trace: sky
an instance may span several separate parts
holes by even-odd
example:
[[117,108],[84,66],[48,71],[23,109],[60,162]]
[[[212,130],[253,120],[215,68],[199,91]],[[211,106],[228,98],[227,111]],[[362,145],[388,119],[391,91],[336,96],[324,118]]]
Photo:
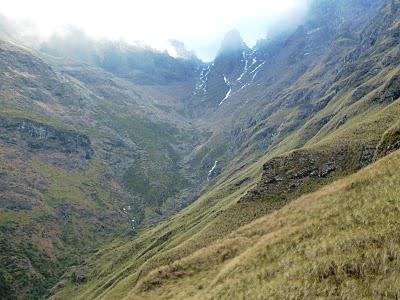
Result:
[[268,32],[284,24],[305,12],[309,0],[199,0],[111,0],[1,0],[0,13],[13,20],[28,22],[35,25],[35,30],[43,36],[48,36],[55,32],[61,31],[68,26],[73,26],[82,30],[94,38],[105,38],[115,40],[123,39],[128,42],[133,41],[142,41],[158,49],[164,48],[168,39],[176,39],[184,42],[188,49],[193,51],[202,59],[211,60],[217,51],[222,38],[226,32],[235,28],[240,31],[245,42],[251,47],[258,39],[266,37]]

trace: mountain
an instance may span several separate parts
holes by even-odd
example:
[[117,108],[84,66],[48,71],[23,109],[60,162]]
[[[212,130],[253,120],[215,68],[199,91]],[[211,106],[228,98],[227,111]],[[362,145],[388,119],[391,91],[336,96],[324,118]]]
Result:
[[0,209],[0,299],[20,299],[46,297],[54,299],[118,299],[259,298],[263,299],[310,298],[394,298],[399,293],[397,255],[398,184],[397,167],[399,163],[400,57],[400,0],[359,1],[314,0],[306,18],[294,31],[278,34],[249,48],[235,29],[227,34],[214,61],[206,64],[184,51],[183,44],[174,42],[177,57],[148,48],[107,41],[94,41],[79,32],[63,37],[55,36],[34,50],[6,36],[0,44],[0,190],[3,198]]
[[[18,297],[36,297],[43,294],[66,267],[78,263],[96,247],[118,236],[133,236],[140,224],[157,222],[187,205],[198,194],[199,175],[181,167],[186,157],[201,139],[202,133],[187,122],[178,112],[178,102],[171,87],[160,85],[149,87],[136,85],[121,77],[117,77],[102,69],[62,59],[50,57],[3,40],[0,44],[1,83],[0,94],[1,202],[1,251],[3,287],[11,299]],[[187,83],[174,84],[173,89],[186,89]]]
[[223,40],[217,55],[213,62],[202,67],[193,93],[188,105],[189,114],[196,118],[201,117],[205,115],[209,115],[228,98],[229,98],[236,85],[236,81],[241,81],[244,72],[241,71],[248,68],[248,53],[250,50],[241,38],[240,34],[236,29],[227,33]]
[[248,48],[241,36],[239,31],[236,29],[233,30],[227,33],[222,41],[221,46],[218,52],[217,57],[219,57],[225,55],[233,54],[247,50]]
[[68,58],[83,63],[98,67],[106,71],[135,83],[148,85],[155,84],[166,84],[172,81],[184,81],[189,79],[194,76],[194,71],[201,62],[195,56],[186,50],[184,45],[176,41],[169,42],[173,51],[177,58],[171,57],[168,53],[155,50],[141,43],[131,45],[121,41],[96,41],[87,36],[84,32],[71,28],[63,34],[55,34],[37,48],[42,52],[60,58]]

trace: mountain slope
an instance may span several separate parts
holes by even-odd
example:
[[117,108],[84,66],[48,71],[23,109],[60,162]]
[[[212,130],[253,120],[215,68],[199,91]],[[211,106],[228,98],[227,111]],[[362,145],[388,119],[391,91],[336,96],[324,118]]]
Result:
[[11,42],[0,41],[0,81],[0,110],[1,208],[0,212],[2,277],[3,288],[10,298],[36,298],[44,294],[53,285],[66,268],[80,263],[81,259],[101,244],[118,236],[132,236],[143,223],[157,222],[187,205],[200,187],[194,185],[200,181],[193,173],[181,168],[184,158],[202,137],[200,131],[190,126],[179,113],[169,107],[175,108],[179,101],[173,93],[162,93],[160,88],[139,86],[97,68],[65,60],[61,62]]
[[211,246],[202,249],[185,258],[155,270],[145,277],[138,287],[128,293],[127,299],[152,299],[156,298],[191,299],[225,299],[238,298],[263,299],[322,298],[326,299],[339,298],[343,299],[366,298],[396,298],[399,294],[399,238],[397,233],[399,229],[399,176],[395,170],[400,166],[400,153],[397,152],[361,172],[329,185],[314,193],[301,197],[280,210],[264,217],[232,233]]
[[[337,26],[333,32],[316,34],[301,28],[285,40],[269,45],[267,49],[283,47],[282,51],[273,52],[269,67],[261,67],[259,78],[220,106],[216,104],[209,120],[214,131],[209,140],[194,151],[189,162],[197,168],[210,169],[214,166],[209,186],[197,201],[171,219],[153,228],[143,230],[136,240],[126,243],[117,240],[86,261],[86,269],[91,279],[87,285],[67,284],[66,288],[55,294],[54,298],[74,297],[78,299],[149,298],[218,298],[231,289],[234,297],[257,296],[255,286],[249,283],[249,288],[231,282],[230,260],[248,249],[254,260],[246,261],[237,278],[232,276],[237,281],[243,280],[246,271],[255,284],[260,284],[271,297],[282,298],[289,297],[291,291],[271,289],[269,285],[279,284],[285,274],[274,268],[271,278],[265,275],[254,281],[252,270],[260,272],[268,267],[262,265],[257,269],[258,254],[267,255],[251,248],[257,237],[264,235],[268,244],[270,230],[279,227],[282,222],[274,223],[274,216],[281,214],[294,222],[298,215],[288,216],[295,205],[287,203],[302,196],[319,204],[318,196],[327,192],[311,193],[328,184],[327,190],[333,190],[331,197],[344,208],[346,199],[335,194],[334,190],[342,191],[342,183],[328,185],[369,165],[387,149],[384,155],[398,147],[397,126],[400,106],[397,79],[399,72],[399,1],[388,1],[382,8],[375,2],[354,1],[356,17],[352,18],[347,1],[341,1],[333,8],[347,11],[348,19],[343,22],[330,21]],[[352,298],[345,286],[336,285],[334,276],[331,282],[320,281],[312,286],[312,295],[330,296],[322,293],[332,290],[332,296],[341,291]],[[276,239],[283,239],[285,243],[273,246],[271,252],[290,248],[290,222],[283,233],[276,233]],[[388,191],[393,179],[389,164],[383,163],[387,177],[377,183],[376,190]],[[270,224],[257,236],[258,221],[251,225],[254,220],[265,215]],[[378,281],[367,281],[361,276],[353,279],[360,290],[370,282],[375,286]],[[336,227],[321,220],[321,230],[329,231]],[[318,50],[313,57],[304,56],[306,47]],[[294,269],[294,285],[304,271]],[[293,53],[302,53],[301,59],[289,60]],[[240,236],[246,228],[252,228],[249,236]],[[372,203],[368,214],[373,217],[376,212]],[[345,218],[350,217],[354,210],[343,211]],[[320,23],[314,21],[309,29],[315,30]],[[385,199],[377,196],[376,202],[384,205]],[[355,198],[354,205],[361,204],[364,198]],[[311,247],[313,240],[304,240],[306,247]],[[381,218],[376,229],[386,225]],[[329,15],[331,11],[328,7],[321,17]],[[395,275],[388,284],[395,287]],[[248,96],[249,101],[244,101],[240,95]],[[300,298],[308,298],[305,294],[296,294]],[[366,294],[373,295],[373,290],[365,290]],[[385,291],[376,286],[377,292]],[[307,215],[307,207],[301,212]],[[317,48],[323,40],[323,47]],[[62,279],[68,282],[68,275]],[[346,180],[356,180],[357,176]]]
[[[141,84],[167,84],[173,81],[183,81],[189,79],[194,76],[195,70],[201,63],[194,55],[175,58],[165,52],[157,51],[147,46],[139,44],[135,45],[130,45],[121,41],[121,42],[104,41],[100,42],[90,39],[84,32],[71,28],[63,34],[55,34],[46,41],[40,45],[39,50],[43,53],[49,54],[55,57],[66,59],[66,58],[101,68],[109,72],[133,82]],[[182,53],[186,51],[184,45],[180,45]],[[170,42],[174,45],[173,41]]]
[[[317,1],[308,22],[301,26],[289,37],[281,36],[268,43],[261,44],[247,54],[246,63],[237,62],[238,72],[244,71],[242,78],[230,77],[231,93],[221,106],[214,99],[214,111],[208,119],[212,122],[213,135],[194,159],[194,163],[206,160],[211,165],[218,160],[220,169],[228,169],[233,158],[244,157],[253,155],[256,160],[266,153],[270,152],[291,135],[298,131],[303,132],[286,146],[286,150],[302,147],[313,134],[337,121],[341,112],[344,121],[345,109],[369,93],[361,84],[371,81],[371,89],[375,89],[383,84],[396,62],[398,48],[393,44],[382,47],[382,54],[388,60],[392,59],[393,63],[379,66],[383,61],[381,56],[374,58],[367,56],[374,52],[376,56],[381,54],[378,43],[396,42],[396,13],[384,14],[385,18],[376,16],[381,2],[372,2],[367,5],[361,1],[354,1],[351,7],[355,15],[349,12],[348,2],[340,1],[332,7],[324,5],[325,1]],[[378,33],[374,24],[378,18],[388,28],[394,25],[393,36]],[[358,56],[353,62],[345,58],[361,44],[370,53]],[[337,10],[347,12],[340,15],[340,23],[335,17],[333,10]],[[217,83],[211,72],[207,81],[210,86]],[[349,102],[347,93],[353,93],[360,85],[356,96]],[[360,67],[360,72],[350,73],[351,64],[356,68]],[[377,74],[367,73],[375,64]],[[367,40],[374,36],[374,43],[369,46]],[[224,95],[210,96],[222,100]],[[217,74],[223,71],[211,68]],[[371,24],[368,28],[361,24]],[[365,107],[371,107],[368,102]],[[345,75],[344,70],[349,70]]]
[[[73,295],[79,299],[106,298],[120,298],[127,295],[133,287],[139,288],[149,275],[150,291],[164,281],[156,276],[153,283],[151,279],[158,268],[163,270],[181,259],[185,262],[198,252],[203,253],[209,246],[211,249],[229,234],[256,219],[286,205],[287,201],[316,190],[320,187],[355,171],[347,168],[345,163],[332,171],[332,164],[338,164],[342,161],[336,157],[337,153],[335,146],[322,147],[317,144],[307,149],[290,152],[267,162],[263,169],[267,169],[275,161],[283,161],[283,166],[289,166],[290,171],[268,177],[267,172],[263,176],[263,180],[257,184],[255,190],[260,191],[258,195],[249,199],[245,193],[253,183],[252,179],[259,166],[259,162],[250,168],[242,170],[227,180],[220,183],[200,197],[196,202],[169,221],[149,230],[144,230],[137,239],[128,243],[118,241],[103,249],[95,256],[89,259],[85,264],[92,284],[79,286],[73,285],[64,290],[60,297]],[[386,109],[368,117],[368,122],[355,123],[351,137],[361,129],[367,128],[382,131],[390,119],[397,124],[400,102],[396,101]],[[242,248],[232,246],[233,250],[218,250],[216,259],[226,260],[240,252]],[[309,159],[319,162],[319,156],[328,156],[329,168],[326,168],[323,161],[320,169],[316,169],[316,175],[311,175],[315,170]],[[383,132],[382,142],[392,145],[388,148],[395,149],[399,137],[394,138],[394,143],[385,140],[393,135]],[[207,268],[217,263],[213,260],[214,251],[204,260]],[[354,162],[359,163],[359,156],[348,156],[353,160],[347,161],[350,168],[355,167]],[[190,276],[202,276],[201,270],[194,268],[189,272]],[[179,277],[184,275],[173,276],[174,285],[182,284]],[[345,140],[348,132],[336,136],[338,140]],[[264,182],[268,182],[269,189],[263,191]],[[281,176],[281,180],[273,179]],[[370,156],[374,157],[374,150]],[[226,254],[226,258],[220,257]],[[160,276],[164,274],[162,270]]]
[[[329,245],[325,260],[339,255],[324,238],[328,233],[342,245],[348,245],[345,238],[363,215],[374,216],[378,207],[387,208],[386,195],[396,196],[397,190],[388,188],[398,178],[388,167],[398,165],[397,154],[352,177],[347,177],[399,148],[398,127],[399,103],[400,1],[336,1],[316,0],[303,24],[294,31],[260,42],[252,50],[246,46],[236,30],[228,34],[214,62],[205,65],[194,58],[174,59],[166,54],[115,43],[97,43],[83,36],[84,45],[68,40],[53,40],[34,51],[10,41],[0,41],[0,180],[3,199],[0,208],[0,296],[12,298],[38,298],[47,293],[55,299],[188,298],[219,298],[224,294],[236,297],[257,297],[256,288],[275,298],[309,297],[300,290],[276,289],[285,277],[301,287],[311,282],[310,297],[353,296],[347,286],[350,282],[367,296],[380,295],[379,278],[369,278],[365,272],[381,277],[381,270],[356,265],[358,256],[349,256],[334,261],[331,274],[323,268],[323,262],[310,266],[308,252],[321,251],[320,245]],[[380,173],[382,177],[368,185],[384,195],[364,194],[365,179]],[[349,228],[340,228],[330,217],[343,210],[343,221]],[[359,254],[367,257],[376,247],[367,240]],[[396,281],[395,264],[387,264],[394,275],[386,281],[390,288]],[[380,215],[370,227],[388,229]],[[293,247],[292,237],[308,251],[305,255]],[[361,217],[357,213],[364,198],[370,200]],[[384,236],[381,240],[390,251],[390,237]],[[355,200],[350,205],[336,190]]]

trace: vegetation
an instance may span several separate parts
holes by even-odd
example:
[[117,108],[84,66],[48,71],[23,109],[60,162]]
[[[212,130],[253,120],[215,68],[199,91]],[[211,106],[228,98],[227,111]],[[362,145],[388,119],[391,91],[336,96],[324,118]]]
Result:
[[186,299],[190,298],[247,299],[338,298],[343,299],[366,298],[395,298],[399,296],[399,241],[398,236],[400,211],[398,202],[400,177],[395,170],[400,164],[400,153],[397,152],[363,171],[327,186],[316,192],[299,198],[282,209],[241,228],[211,246],[202,249],[185,258],[155,270],[145,277],[136,288],[130,291],[129,299],[149,298]]
[[[274,215],[285,211],[285,219],[291,212],[290,205],[286,207],[287,201],[317,190],[323,185],[327,185],[337,179],[352,173],[363,166],[362,154],[364,150],[363,144],[359,144],[353,137],[362,128],[369,128],[368,133],[362,140],[368,144],[377,145],[386,128],[390,128],[391,122],[395,122],[400,103],[396,102],[382,110],[369,112],[368,119],[357,119],[341,131],[330,134],[301,151],[289,152],[280,156],[281,166],[273,174],[281,174],[283,180],[277,187],[280,193],[265,192],[250,201],[241,201],[245,192],[252,188],[257,190],[263,179],[255,186],[252,178],[256,178],[260,168],[260,161],[226,178],[222,177],[214,186],[192,205],[170,220],[154,228],[143,229],[134,241],[127,243],[116,242],[111,246],[104,249],[96,256],[91,258],[87,263],[93,271],[90,284],[80,286],[70,285],[54,298],[74,295],[77,299],[108,298],[116,298],[129,295],[134,299],[142,297],[151,299],[155,297],[185,298],[196,295],[201,298],[204,291],[214,292],[214,280],[231,260],[245,252],[247,248],[264,236],[269,237],[269,229],[263,230],[259,225],[260,220],[250,223],[263,215],[275,221]],[[337,169],[325,178],[307,177],[307,181],[302,181],[300,187],[293,191],[289,188],[291,181],[286,181],[285,174],[300,173],[310,165],[305,158],[310,156],[319,161],[323,162],[322,158],[338,164]],[[337,195],[342,195],[342,184],[335,183],[326,188],[335,196],[334,188],[338,187]],[[238,235],[249,226],[253,226],[253,232],[245,237]],[[317,192],[307,197],[319,200],[326,192]],[[324,225],[320,226],[313,219],[310,223],[321,229]],[[337,151],[339,145],[344,145],[345,152]],[[306,211],[302,211],[304,220],[310,214]],[[234,297],[242,297],[241,292],[235,292]],[[289,249],[294,245],[285,240]],[[282,222],[272,223],[280,228]],[[372,162],[374,150],[369,156]],[[351,177],[344,182],[353,182]],[[268,159],[266,165],[275,160]],[[360,198],[354,203],[363,199],[359,192]],[[335,207],[339,212],[342,207]],[[213,296],[221,297],[222,293]],[[281,208],[277,213],[271,213]],[[297,214],[292,219],[299,218]]]
[[[171,299],[260,298],[272,299],[333,298],[400,298],[398,287],[398,191],[399,139],[399,24],[400,1],[316,1],[309,19],[295,31],[258,44],[256,49],[248,49],[235,32],[235,42],[241,47],[226,51],[222,48],[214,64],[203,64],[196,59],[176,60],[162,53],[122,51],[110,44],[101,50],[93,41],[87,40],[89,47],[70,54],[67,46],[59,52],[56,43],[47,45],[47,52],[83,60],[88,65],[29,51],[12,43],[0,41],[0,91],[0,225],[0,298],[35,299],[46,296],[56,299]],[[228,80],[231,93],[222,104]],[[98,58],[104,53],[108,55],[105,67]]]
[[383,136],[376,150],[375,155],[375,159],[378,159],[390,153],[399,149],[400,147],[400,124],[398,123],[387,130]]

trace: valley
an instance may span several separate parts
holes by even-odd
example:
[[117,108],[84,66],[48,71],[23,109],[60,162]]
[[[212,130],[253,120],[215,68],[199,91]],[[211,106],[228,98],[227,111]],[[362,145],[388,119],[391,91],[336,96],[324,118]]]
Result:
[[39,46],[30,47],[9,32],[0,32],[0,299],[356,299],[395,299],[400,296],[398,266],[399,195],[400,133],[400,0],[338,1],[314,0],[305,19],[294,30],[279,32],[249,48],[235,29],[227,33],[214,61],[204,62],[187,50],[179,48],[180,57],[172,57],[168,53],[118,42],[95,41],[80,31],[53,37]]

